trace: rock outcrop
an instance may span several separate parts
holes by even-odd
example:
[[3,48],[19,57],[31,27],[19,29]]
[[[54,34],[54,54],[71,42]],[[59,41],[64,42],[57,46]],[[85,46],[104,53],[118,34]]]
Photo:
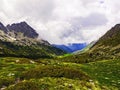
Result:
[[14,32],[14,33],[17,37],[17,34],[22,33],[24,33],[22,34],[26,37],[33,38],[38,38],[38,36],[39,34],[30,26],[25,22],[20,22],[22,23],[15,23],[11,25],[7,25],[7,30],[8,28],[10,32]]

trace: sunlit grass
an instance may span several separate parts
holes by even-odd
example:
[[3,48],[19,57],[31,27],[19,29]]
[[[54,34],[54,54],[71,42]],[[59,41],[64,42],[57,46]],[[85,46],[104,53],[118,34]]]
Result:
[[102,60],[104,61],[100,61],[91,63],[85,64],[81,66],[81,69],[89,74],[93,79],[98,80],[101,85],[106,85],[110,87],[115,87],[120,88],[120,60]]

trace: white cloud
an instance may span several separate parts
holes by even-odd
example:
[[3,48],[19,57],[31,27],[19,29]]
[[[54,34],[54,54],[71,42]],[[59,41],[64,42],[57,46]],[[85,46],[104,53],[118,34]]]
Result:
[[74,43],[87,42],[87,43],[97,39],[101,36],[108,30],[117,23],[119,23],[120,21],[120,14],[119,7],[120,9],[120,4],[119,0],[72,0],[0,0],[1,5],[0,6],[0,21],[4,23],[5,24],[9,23],[13,23],[22,21],[26,21],[34,28],[35,28],[42,38],[47,40],[51,43],[55,43],[60,44],[65,43],[63,44],[70,43]]

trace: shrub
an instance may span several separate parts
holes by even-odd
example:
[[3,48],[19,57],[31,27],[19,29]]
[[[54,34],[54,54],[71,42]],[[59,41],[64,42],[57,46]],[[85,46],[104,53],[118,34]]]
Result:
[[10,84],[14,84],[15,80],[12,78],[0,78],[0,88],[2,88],[2,86],[9,86]]
[[21,82],[17,84],[14,86],[12,86],[6,89],[7,90],[40,90],[38,84],[34,82],[28,81],[23,81],[25,82]]
[[52,66],[46,65],[47,66],[42,67],[44,66],[41,66],[37,68],[36,68],[26,71],[22,74],[21,78],[26,79],[35,78],[50,77],[64,77],[72,79],[78,78],[76,79],[82,79],[86,80],[90,78],[84,73],[79,70],[74,69],[67,67],[56,66]]

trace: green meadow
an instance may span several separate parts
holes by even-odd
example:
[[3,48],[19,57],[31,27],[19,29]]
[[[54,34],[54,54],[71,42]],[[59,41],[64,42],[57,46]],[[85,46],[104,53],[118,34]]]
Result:
[[76,63],[66,62],[62,61],[59,59],[38,59],[36,60],[24,58],[6,57],[1,57],[0,60],[0,88],[4,90],[119,90],[120,88],[120,61],[119,59],[115,60],[105,60],[87,63],[80,64]]

